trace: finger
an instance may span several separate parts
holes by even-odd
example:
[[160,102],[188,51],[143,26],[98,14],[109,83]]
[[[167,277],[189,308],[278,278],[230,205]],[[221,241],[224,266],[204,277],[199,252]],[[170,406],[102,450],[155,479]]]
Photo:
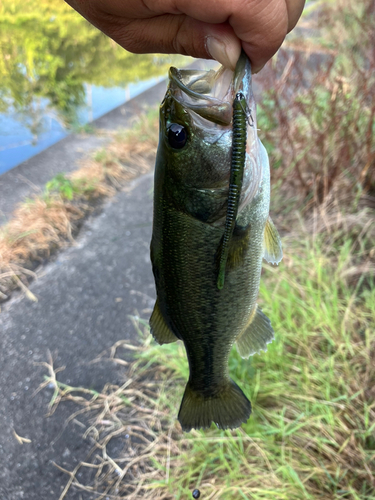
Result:
[[[184,14],[197,20],[209,23],[218,23],[225,22],[231,12],[230,5],[230,1],[219,0],[203,2],[196,0],[183,1],[178,0],[94,0],[64,0],[81,13],[85,12],[87,16],[99,18],[108,18],[112,17],[112,21],[116,18],[137,19],[145,19],[166,14],[179,15]],[[235,3],[240,0],[234,0]]]
[[241,45],[239,40],[235,35],[232,28],[227,24],[212,25],[195,20],[184,15],[168,15],[147,19],[127,21],[115,26],[113,24],[101,25],[101,29],[129,51],[135,53],[147,53],[151,52],[168,53],[177,53],[198,58],[215,59],[226,67],[234,69],[241,51]]
[[295,27],[303,11],[305,3],[305,0],[286,0],[286,5],[288,13],[288,33]]
[[127,49],[134,52],[177,52],[197,57],[213,57],[226,66],[233,67],[240,50],[238,38],[253,65],[253,70],[258,71],[278,49],[283,41],[288,30],[292,28],[297,21],[303,6],[303,0],[215,0],[214,7],[212,1],[192,0],[129,0],[125,1],[121,0],[68,0],[71,5],[78,10],[95,25]]
[[167,14],[150,17],[150,11],[143,8],[144,2],[136,2],[140,7],[142,12],[135,13],[131,0],[126,5],[134,18],[125,17],[124,2],[117,4],[114,0],[106,5],[109,12],[101,12],[100,0],[89,2],[81,0],[66,0],[72,7],[98,28],[113,39],[127,50],[136,53],[179,53],[199,58],[215,59],[226,67],[234,69],[241,50],[241,45],[232,28],[227,24],[220,24],[214,25],[190,18],[185,15],[179,15]]
[[156,13],[168,10],[174,13],[183,13],[205,23],[228,23],[233,29],[234,33],[240,40],[244,49],[251,61],[255,71],[259,70],[275,53],[281,45],[287,33],[289,26],[287,1],[291,3],[290,8],[294,14],[294,2],[298,5],[301,0],[217,0],[213,1],[191,0],[142,0],[151,9]]
[[239,13],[229,19],[229,21],[235,32],[242,42],[242,46],[251,61],[253,72],[258,72],[280,47],[287,33],[288,25],[288,15],[286,5],[284,0],[260,0],[256,2],[248,0],[246,10],[249,17],[246,21]]

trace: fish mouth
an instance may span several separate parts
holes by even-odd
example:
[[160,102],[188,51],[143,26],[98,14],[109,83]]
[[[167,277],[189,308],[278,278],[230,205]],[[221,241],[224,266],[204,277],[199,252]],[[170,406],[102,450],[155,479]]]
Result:
[[177,101],[186,109],[195,113],[209,122],[213,125],[230,125],[232,118],[233,100],[238,92],[243,93],[250,110],[253,99],[251,87],[251,67],[250,62],[243,50],[234,71],[221,66],[217,71],[213,70],[205,71],[188,69],[187,70],[171,67],[169,71],[169,86],[170,96]]

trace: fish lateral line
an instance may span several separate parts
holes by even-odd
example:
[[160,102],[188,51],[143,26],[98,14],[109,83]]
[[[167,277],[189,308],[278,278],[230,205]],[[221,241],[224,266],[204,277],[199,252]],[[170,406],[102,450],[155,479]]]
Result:
[[251,111],[248,107],[243,93],[238,92],[235,97],[233,104],[233,123],[232,152],[229,187],[227,206],[227,211],[223,238],[220,255],[218,276],[217,281],[217,287],[220,291],[224,287],[226,266],[228,258],[229,246],[235,226],[238,212],[241,193],[246,156],[247,128],[247,124],[249,124],[249,115],[253,121]]

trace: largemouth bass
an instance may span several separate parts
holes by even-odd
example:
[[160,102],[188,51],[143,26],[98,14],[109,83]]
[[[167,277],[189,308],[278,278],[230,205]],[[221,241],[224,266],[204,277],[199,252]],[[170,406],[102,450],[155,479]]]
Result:
[[[263,258],[272,263],[279,263],[282,257],[280,238],[269,216],[270,188],[270,174],[267,152],[257,136],[255,104],[251,86],[251,66],[246,56],[242,54],[234,72],[222,67],[217,71],[203,71],[170,69],[168,89],[160,108],[160,134],[155,173],[153,234],[151,244],[151,257],[157,292],[157,300],[150,321],[152,335],[159,344],[183,340],[186,349],[190,373],[178,417],[183,430],[188,431],[194,428],[208,428],[213,421],[220,429],[235,428],[247,421],[251,413],[251,404],[240,388],[230,379],[228,371],[228,357],[235,341],[240,355],[245,358],[266,348],[274,336],[270,322],[257,305],[262,262]],[[233,178],[239,185],[235,211],[230,208],[228,200],[234,187]],[[236,113],[245,115],[245,127],[235,129]],[[242,151],[244,160],[234,158],[236,143]],[[234,172],[233,165],[238,162],[241,178]],[[228,230],[231,215],[234,220]]]

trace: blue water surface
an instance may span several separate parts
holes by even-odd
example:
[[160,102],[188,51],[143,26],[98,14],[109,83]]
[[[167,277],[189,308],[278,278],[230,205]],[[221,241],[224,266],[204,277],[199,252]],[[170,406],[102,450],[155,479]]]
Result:
[[[0,175],[16,166],[52,145],[67,136],[73,130],[66,128],[55,111],[49,107],[48,99],[41,99],[32,104],[37,118],[33,117],[34,112],[27,116],[12,109],[6,114],[0,112]],[[148,80],[129,84],[125,87],[115,87],[109,88],[91,85],[85,85],[85,104],[78,109],[77,113],[78,125],[84,125],[100,117],[151,87],[161,80],[161,77],[155,77]],[[33,127],[33,118],[37,122]]]

